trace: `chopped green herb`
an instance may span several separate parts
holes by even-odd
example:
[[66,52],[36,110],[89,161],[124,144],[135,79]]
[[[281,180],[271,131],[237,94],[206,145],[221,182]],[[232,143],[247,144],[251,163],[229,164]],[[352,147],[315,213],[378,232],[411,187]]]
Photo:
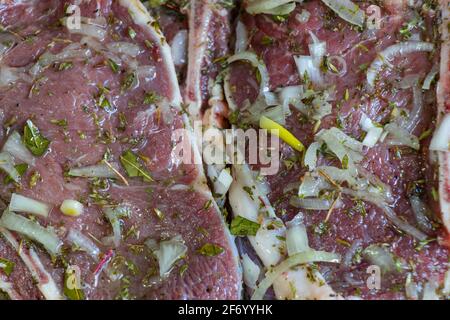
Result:
[[119,122],[118,129],[120,131],[125,131],[127,126],[127,120],[125,114],[122,112],[121,111],[118,115]]
[[212,205],[212,201],[211,199],[207,201],[206,201],[202,209],[204,210],[208,210],[211,206]]
[[347,154],[343,157],[342,162],[342,168],[344,169],[348,169],[349,162],[349,158]]
[[253,189],[252,191],[251,187],[247,186],[244,186],[243,189],[250,197],[251,199],[255,199],[253,197]]
[[129,27],[128,30],[128,34],[131,39],[135,39],[137,35],[136,31],[133,28]]
[[120,70],[120,68],[118,64],[114,61],[112,59],[108,59],[107,61],[109,66],[110,66],[111,69],[114,73],[118,73]]
[[151,8],[156,8],[166,3],[168,1],[166,0],[149,0],[148,3]]
[[421,135],[419,137],[419,141],[421,141],[425,139],[431,135],[432,134],[432,130],[431,128],[421,133]]
[[188,266],[189,265],[185,264],[181,266],[179,270],[179,273],[182,278],[183,276],[188,269]]
[[73,63],[71,62],[63,62],[59,64],[58,69],[60,71],[62,71],[70,69],[73,67]]
[[264,35],[261,40],[261,44],[265,45],[266,46],[273,44],[273,39],[270,37],[266,35]]
[[51,123],[56,125],[58,126],[65,127],[69,124],[68,123],[66,119],[56,120],[58,119],[53,119],[49,121],[51,122]]
[[49,146],[50,141],[40,134],[39,129],[35,126],[31,120],[28,120],[24,128],[23,141],[27,148],[31,151],[33,155],[38,156],[42,156],[47,150]]
[[320,222],[319,224],[315,226],[314,231],[315,234],[321,236],[328,232],[329,228],[329,226],[327,222]]
[[144,97],[144,104],[153,104],[159,100],[159,99],[158,95],[154,92],[147,92]]
[[31,176],[30,178],[29,185],[30,188],[34,188],[37,184],[40,181],[41,177],[40,173],[38,171],[34,171]]
[[9,275],[13,272],[15,265],[15,263],[9,260],[2,258],[0,258],[0,267],[6,275],[7,276],[11,276]]
[[122,87],[122,91],[125,91],[130,89],[134,86],[133,85],[137,80],[136,74],[133,72],[128,74],[127,74],[125,78],[122,82],[121,89]]
[[120,158],[120,160],[127,173],[129,177],[142,177],[145,181],[149,182],[154,181],[148,171],[140,161],[139,157],[132,152],[133,151],[127,150],[129,151],[124,152]]
[[198,253],[205,256],[212,257],[222,254],[224,251],[224,249],[223,248],[219,246],[214,244],[209,243],[204,245],[199,249],[198,248]]
[[432,196],[434,201],[438,201],[439,199],[439,195],[436,189],[434,188],[436,187],[432,187],[431,192]]
[[[14,166],[16,170],[19,174],[22,177],[25,173],[28,168],[28,164],[24,163],[23,164],[19,164]],[[8,184],[14,182],[14,181],[9,175],[4,178],[4,184]]]
[[233,235],[240,236],[255,236],[260,228],[260,224],[257,223],[240,216],[238,216],[233,219],[231,223],[230,230]]
[[106,96],[109,92],[109,89],[105,87],[101,86],[99,88],[99,92],[97,98],[97,105],[102,108],[108,111],[110,110],[112,106],[110,102]]
[[155,215],[161,220],[163,220],[165,215],[164,214],[162,211],[157,208],[154,208]]

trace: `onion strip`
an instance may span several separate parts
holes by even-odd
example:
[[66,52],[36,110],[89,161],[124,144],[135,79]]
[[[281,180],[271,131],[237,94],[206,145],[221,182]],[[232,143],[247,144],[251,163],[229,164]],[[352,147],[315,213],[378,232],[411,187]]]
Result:
[[272,285],[277,278],[282,274],[292,268],[299,265],[309,263],[317,262],[340,263],[340,256],[335,253],[331,253],[320,251],[311,251],[306,252],[298,253],[288,258],[272,269],[267,273],[265,279],[260,282],[257,287],[251,299],[254,300],[262,300],[266,292]]

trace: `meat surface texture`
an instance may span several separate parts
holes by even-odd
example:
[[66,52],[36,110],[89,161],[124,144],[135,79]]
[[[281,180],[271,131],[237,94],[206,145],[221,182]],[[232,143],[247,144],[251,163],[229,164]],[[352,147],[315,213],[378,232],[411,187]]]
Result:
[[[0,145],[4,145],[13,133],[19,133],[25,139],[24,126],[31,123],[50,144],[44,154],[36,156],[17,182],[1,183],[0,192],[2,201],[7,207],[13,192],[46,204],[52,208],[47,217],[16,213],[53,232],[62,242],[59,252],[51,257],[40,243],[1,227],[0,257],[15,265],[11,273],[0,267],[0,288],[16,299],[70,298],[83,296],[88,299],[240,299],[241,283],[235,249],[221,215],[206,184],[201,166],[186,164],[174,153],[175,132],[186,127],[187,119],[180,110],[181,98],[169,47],[154,21],[139,1],[30,1],[4,1],[0,6],[1,36],[1,56],[0,121],[2,125]],[[78,200],[84,207],[83,213],[76,217],[64,215],[60,206],[67,199]],[[97,172],[97,177],[75,177],[70,170],[89,167],[108,168],[106,178]],[[68,267],[76,267],[79,287],[67,287]],[[90,253],[68,234],[81,234],[83,244],[90,243]],[[77,21],[72,12],[79,12],[81,28],[71,30],[68,25]],[[112,218],[104,213],[121,209],[121,213]],[[166,263],[164,273],[160,275],[161,263]],[[23,162],[13,156],[16,166]],[[8,175],[2,173],[1,182]],[[193,141],[191,148],[197,150]]]
[[[305,145],[306,150],[314,143],[319,145],[313,152],[316,159],[313,170],[305,164],[307,156],[295,150],[286,143],[282,145],[281,170],[275,175],[267,176],[265,189],[270,203],[278,217],[286,223],[294,218],[306,227],[310,248],[317,250],[338,253],[342,259],[340,264],[315,263],[313,269],[320,272],[321,278],[309,278],[333,289],[325,293],[334,297],[374,299],[429,298],[429,287],[437,288],[443,283],[448,267],[447,232],[443,226],[448,220],[448,205],[439,209],[439,195],[448,197],[448,152],[441,152],[441,193],[439,189],[437,157],[429,149],[432,132],[448,110],[448,30],[443,31],[445,43],[440,47],[440,27],[448,29],[448,1],[410,5],[405,1],[352,1],[363,14],[377,13],[378,27],[359,26],[343,19],[326,4],[334,1],[306,1],[296,5],[292,12],[281,15],[248,11],[255,8],[268,8],[255,1],[245,1],[237,23],[246,31],[237,42],[241,55],[228,69],[227,98],[231,111],[230,118],[235,127],[257,127],[251,111],[266,112],[271,106],[284,105],[284,111],[276,113],[274,118]],[[398,123],[401,129],[412,117],[420,104],[420,111],[406,128],[409,137],[415,136],[420,145],[409,147],[395,140],[392,133],[387,133],[372,146],[360,145],[361,149],[352,161],[352,151],[339,160],[335,143],[345,145],[342,135],[323,142],[320,137],[324,132],[340,132],[361,142],[366,138],[361,119],[368,118],[380,128],[388,128],[389,123]],[[317,299],[325,296],[311,287],[299,267],[295,276],[286,272],[273,282],[277,298]],[[251,200],[247,190],[252,184],[242,182],[242,168],[234,170],[235,182],[230,194],[230,202],[235,214],[247,217],[242,204]],[[347,171],[356,168],[357,176],[376,183],[390,199],[380,200],[367,187],[355,186],[329,167]],[[321,187],[315,196],[306,195],[326,208],[309,209],[298,187],[310,176],[333,186]],[[387,262],[391,267],[382,269],[381,286],[375,290],[368,285],[371,265],[382,265]],[[270,268],[257,237],[248,237],[259,258],[252,254],[255,262]],[[264,75],[248,57],[242,59],[242,52],[255,54],[267,70],[268,86],[261,91]],[[392,55],[387,55],[398,43],[426,43],[427,50],[401,50]],[[439,89],[434,81],[425,87],[426,77],[441,66]],[[275,257],[280,262],[286,254],[286,243],[277,243],[281,257]],[[275,94],[279,101],[269,105],[263,92]],[[285,88],[295,88],[290,100],[282,101]],[[405,114],[406,120],[396,119],[396,111]],[[267,209],[267,202],[261,200],[256,207]],[[272,232],[262,226],[258,233]],[[417,214],[418,202],[421,206],[422,216]],[[279,236],[284,237],[286,232],[282,226]],[[330,110],[318,115],[326,105]],[[252,164],[251,169],[257,171],[260,166]],[[324,95],[322,102],[312,99]],[[376,69],[376,78],[372,80],[372,71]],[[267,105],[261,108],[261,97]],[[383,67],[376,68],[377,59]],[[416,287],[411,295],[411,283]],[[256,222],[261,222],[261,212]],[[275,114],[267,112],[269,118]]]

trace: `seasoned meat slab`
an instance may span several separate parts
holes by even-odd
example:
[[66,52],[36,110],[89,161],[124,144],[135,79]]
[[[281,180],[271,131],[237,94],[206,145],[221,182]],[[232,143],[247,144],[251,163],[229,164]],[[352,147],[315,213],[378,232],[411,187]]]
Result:
[[[138,1],[7,1],[0,4],[1,38],[0,136],[2,173],[0,191],[3,204],[0,233],[0,289],[14,299],[239,299],[241,285],[236,254],[221,215],[208,189],[200,166],[184,164],[174,151],[176,143],[175,132],[186,127],[187,120],[180,108],[181,99],[169,48],[156,23]],[[30,207],[44,209],[36,214]]]
[[[263,1],[245,1],[237,25],[236,55],[227,60],[231,63],[225,81],[231,123],[240,128],[259,127],[273,129],[273,123],[280,125],[296,138],[283,136],[281,170],[275,175],[267,176],[263,188],[245,167],[235,166],[234,173],[235,181],[230,191],[230,201],[235,216],[241,216],[261,224],[258,234],[249,237],[250,245],[243,246],[256,264],[269,270],[287,257],[291,239],[284,240],[292,225],[306,229],[310,249],[340,254],[340,263],[318,263],[291,269],[272,279],[276,297],[284,299],[312,299],[343,298],[383,299],[426,298],[435,297],[442,288],[449,261],[448,234],[443,225],[448,216],[448,207],[439,207],[438,159],[429,146],[433,133],[445,113],[445,89],[440,89],[441,111],[437,115],[436,86],[441,58],[440,37],[448,22],[448,2],[424,1],[411,6],[407,1],[333,1],[314,1],[295,4],[285,1],[278,7]],[[368,285],[374,265],[380,267],[381,283],[378,288]],[[448,62],[443,62],[441,78],[448,80]],[[254,203],[255,213],[249,214],[242,203]],[[443,61],[448,61],[448,48],[442,48]],[[445,164],[448,153],[442,152],[441,162]],[[258,170],[259,166],[252,164],[249,169]],[[279,218],[268,214],[272,209]],[[264,242],[272,234],[273,240]],[[279,228],[272,227],[275,220]],[[448,179],[448,169],[443,177]]]

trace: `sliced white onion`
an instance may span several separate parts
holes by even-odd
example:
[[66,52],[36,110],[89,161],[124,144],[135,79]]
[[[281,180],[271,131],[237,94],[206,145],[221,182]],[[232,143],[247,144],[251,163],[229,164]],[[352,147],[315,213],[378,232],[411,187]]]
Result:
[[383,133],[383,128],[379,127],[373,127],[367,131],[367,133],[362,143],[363,145],[368,147],[371,148],[375,146],[377,144],[381,137]]
[[285,272],[294,267],[299,265],[309,263],[318,262],[339,263],[340,257],[338,254],[319,251],[315,251],[311,250],[311,251],[300,253],[297,254],[288,258],[272,269],[267,272],[265,279],[260,282],[253,295],[251,299],[254,300],[262,300],[266,292],[274,282],[277,278]]
[[410,113],[407,122],[401,126],[409,132],[412,133],[416,127],[423,116],[423,101],[422,92],[420,88],[414,85],[413,90],[413,108]]
[[264,95],[266,102],[267,105],[270,106],[275,106],[279,105],[279,103],[278,99],[277,94],[276,94],[272,92],[265,92]]
[[233,181],[233,179],[230,173],[229,169],[223,169],[219,175],[216,182],[214,182],[214,191],[216,194],[223,195],[227,193]]
[[437,151],[449,152],[450,150],[450,113],[447,113],[443,118],[440,124],[436,130],[435,129],[434,135],[431,141],[430,146],[430,150]]
[[121,220],[121,218],[125,217],[129,215],[129,209],[125,206],[120,205],[116,207],[106,207],[102,209],[104,213],[111,225],[113,230],[113,236],[112,240],[115,246],[115,247],[119,247],[120,244],[122,239]]
[[294,59],[301,79],[304,79],[306,77],[310,79],[313,83],[319,86],[323,84],[323,80],[321,72],[320,67],[316,66],[315,61],[315,59],[311,56],[294,56]]
[[31,239],[43,245],[44,247],[51,255],[55,256],[59,254],[62,244],[63,244],[54,231],[48,228],[44,228],[36,222],[28,219],[24,217],[11,212],[7,210],[3,214],[0,220],[0,224],[5,228],[11,231],[14,231],[26,236]]
[[286,121],[286,116],[285,109],[284,107],[280,105],[281,106],[277,106],[270,108],[266,109],[261,115],[266,117],[276,122],[281,125],[285,125]]
[[391,145],[402,145],[410,147],[416,150],[420,150],[420,143],[418,137],[410,133],[405,129],[394,123],[390,123],[384,126],[385,131],[389,133],[393,138],[388,143]]
[[247,49],[248,43],[248,34],[246,26],[240,21],[238,21],[236,27],[236,37],[235,52],[238,53],[243,52]]
[[321,148],[321,144],[317,142],[313,142],[308,148],[305,154],[304,159],[304,165],[308,167],[309,171],[313,171],[316,169],[318,157],[317,153],[320,148]]
[[423,83],[422,88],[424,90],[429,90],[431,86],[432,81],[434,80],[436,76],[439,72],[439,69],[437,65],[434,65],[433,67],[427,75]]
[[0,169],[7,173],[15,182],[19,182],[20,180],[20,175],[19,173],[14,166],[14,158],[7,152],[0,152]]
[[361,166],[357,166],[357,170],[359,174],[371,184],[367,190],[371,193],[375,193],[379,194],[384,198],[387,203],[391,203],[395,200],[394,199],[390,185],[389,185],[385,183],[375,174]]
[[246,254],[242,254],[242,262],[244,281],[247,287],[254,289],[258,280],[260,276],[261,270],[259,266]]
[[450,297],[450,268],[446,273],[444,279],[444,285],[442,291],[443,294],[448,297],[449,295]]
[[[257,233],[254,237],[249,237],[250,241],[258,256],[262,262],[266,267],[269,266],[276,265],[282,258],[282,254],[280,250],[285,247],[285,242],[282,238],[285,234],[285,228],[282,221],[278,219],[266,219],[263,224],[260,228]],[[267,226],[274,222],[276,222],[281,226],[278,228],[267,229]]]
[[39,59],[35,65],[30,68],[29,73],[35,77],[46,67],[53,63],[67,60],[80,59],[82,60],[90,58],[92,56],[92,52],[90,48],[83,48],[80,43],[72,43],[64,48],[61,52],[57,54],[53,54],[49,52],[46,52],[39,57]]
[[175,65],[177,66],[181,66],[185,64],[186,63],[187,53],[188,35],[188,31],[186,30],[180,30],[171,41],[171,48],[173,60]]
[[278,92],[280,102],[282,103],[285,108],[288,108],[290,104],[294,105],[301,101],[304,92],[303,87],[304,86],[299,85],[297,86],[288,86],[277,90]]
[[374,194],[370,194],[366,192],[356,191],[347,188],[343,188],[342,191],[343,193],[351,196],[373,204],[382,209],[390,222],[394,225],[400,230],[417,239],[420,241],[423,241],[427,239],[427,235],[398,217],[391,207],[386,204],[383,198]]
[[298,224],[288,228],[286,234],[286,243],[288,255],[291,256],[296,255],[294,254],[305,252],[310,250],[308,242],[308,238],[306,228],[303,224]]
[[138,56],[141,52],[141,48],[137,45],[132,43],[126,42],[113,42],[106,45],[109,50],[114,53],[119,54],[124,54],[130,56],[134,58]]
[[319,166],[316,171],[326,175],[326,177],[339,184],[345,182],[346,182],[351,186],[355,188],[359,188],[361,189],[367,186],[367,184],[357,180],[357,176],[358,172],[357,173],[356,166],[348,169],[342,169],[332,166]]
[[328,136],[332,137],[334,136],[336,141],[339,142],[346,147],[352,150],[360,153],[362,152],[364,147],[361,142],[351,137],[345,133],[341,130],[335,127],[333,127],[327,130],[323,130],[316,135],[320,138],[324,136]]
[[429,281],[424,285],[423,296],[423,300],[440,300],[440,298],[437,292],[437,291],[439,287],[439,283],[435,280],[433,279]]
[[70,199],[65,199],[60,207],[61,211],[64,215],[74,217],[80,216],[83,212],[84,208],[83,204],[78,201]]
[[369,246],[363,250],[363,255],[366,260],[371,264],[376,265],[380,268],[382,273],[385,274],[390,273],[396,270],[396,265],[391,253],[384,247],[375,244]]
[[434,50],[434,45],[431,43],[416,41],[409,41],[405,42],[398,43],[388,47],[378,54],[378,56],[372,63],[367,72],[367,81],[370,87],[373,87],[375,84],[376,78],[385,64],[391,67],[391,63],[395,57],[402,56],[415,52],[429,52]]
[[103,163],[99,164],[85,167],[77,168],[73,168],[69,170],[68,174],[73,177],[96,178],[116,178],[117,176],[115,172],[107,165]]
[[0,65],[0,87],[8,86],[9,85],[14,83],[19,80],[23,80],[27,82],[31,82],[32,80],[26,73],[26,69],[24,68],[20,68],[8,67],[4,65]]
[[28,213],[39,216],[43,217],[47,217],[51,210],[51,208],[48,204],[14,193],[13,192],[10,202],[9,206],[9,210],[13,212]]
[[313,59],[314,66],[315,65],[318,69],[321,66],[323,58],[326,54],[327,51],[326,42],[322,41],[319,40],[315,34],[311,31],[309,31],[310,36],[313,41],[309,46],[308,45],[310,54]]
[[359,124],[360,124],[362,130],[366,131],[366,132],[370,130],[371,128],[375,127],[375,126],[372,120],[364,113],[362,113],[361,116]]
[[313,198],[307,198],[305,199],[294,196],[295,197],[291,197],[289,204],[297,208],[301,208],[309,210],[328,210],[330,209],[332,205],[332,201],[328,200],[329,199]]
[[343,261],[343,266],[350,268],[353,262],[353,258],[360,248],[362,244],[362,240],[360,239],[358,239],[354,241],[351,246],[347,251],[344,256]]
[[304,177],[302,182],[298,190],[298,196],[301,198],[314,197],[318,197],[320,192],[331,187],[329,183],[320,175],[307,173]]
[[422,231],[427,232],[431,232],[433,231],[433,227],[428,217],[429,217],[430,213],[430,209],[426,204],[425,202],[421,200],[418,196],[411,196],[409,200],[417,223]]
[[361,161],[363,157],[362,154],[364,145],[357,140],[349,136],[337,128],[334,127],[326,130],[324,129],[316,134],[316,139],[325,142],[329,150],[334,153],[341,162],[343,162],[346,156],[348,159],[349,168],[353,163],[357,163]]
[[356,4],[349,0],[323,0],[321,1],[331,9],[340,17],[346,21],[350,23],[358,26],[363,27],[365,20],[365,13]]
[[63,18],[62,20],[62,24],[67,27],[67,29],[70,33],[79,34],[95,38],[101,41],[105,40],[106,32],[107,32],[105,28],[104,27],[97,24],[92,24],[84,23],[90,20],[84,19],[83,19],[81,23],[75,27],[70,26],[67,22],[67,18]]
[[408,273],[405,284],[405,294],[408,299],[417,300],[419,299],[420,288],[418,284],[412,281],[412,277],[411,273]]
[[311,15],[309,11],[305,9],[304,9],[300,12],[302,13],[296,14],[296,16],[295,17],[297,21],[301,23],[305,23],[308,22]]
[[70,229],[67,236],[67,240],[72,244],[86,252],[90,256],[96,261],[98,261],[101,252],[97,245],[89,238],[86,236],[80,231],[74,228]]
[[35,158],[29,150],[25,146],[22,142],[22,138],[18,132],[14,131],[8,138],[3,148],[3,151],[7,152],[12,155],[16,159],[22,160],[24,162],[32,166],[36,165],[35,164]]
[[263,14],[281,15],[285,15],[291,12],[295,9],[295,5],[294,0],[248,0],[248,1],[245,7],[245,10],[252,15],[265,13]]
[[169,240],[161,241],[159,245],[159,249],[155,251],[155,254],[158,259],[160,276],[165,278],[169,274],[175,263],[180,259],[185,256],[188,249],[186,245],[185,245],[180,235]]

